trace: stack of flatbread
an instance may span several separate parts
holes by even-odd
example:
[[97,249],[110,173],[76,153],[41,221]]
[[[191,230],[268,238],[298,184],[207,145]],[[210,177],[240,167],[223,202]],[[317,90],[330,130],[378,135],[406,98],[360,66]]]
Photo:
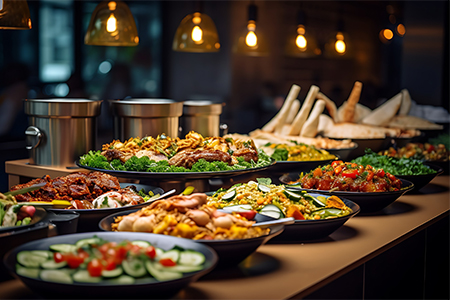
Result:
[[[273,135],[272,139],[304,140],[323,136],[333,138],[364,139],[370,139],[390,137],[411,137],[420,134],[419,130],[432,129],[442,129],[442,126],[420,118],[408,115],[411,107],[411,99],[408,90],[404,89],[396,95],[377,108],[373,110],[359,103],[361,92],[363,86],[361,82],[356,81],[347,100],[338,109],[335,103],[320,91],[319,87],[312,84],[302,105],[297,98],[301,88],[294,83],[282,107],[275,117],[259,130],[249,134],[254,138],[263,135],[267,136]],[[329,116],[322,113],[327,109]]]

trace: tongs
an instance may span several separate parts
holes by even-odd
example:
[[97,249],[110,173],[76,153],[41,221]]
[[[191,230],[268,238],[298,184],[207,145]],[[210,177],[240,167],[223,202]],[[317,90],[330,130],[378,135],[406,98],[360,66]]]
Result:
[[286,225],[293,224],[295,223],[295,219],[292,217],[287,217],[289,218],[284,218],[268,221],[266,221],[255,223],[251,226],[253,227],[257,227],[264,228],[269,227],[275,225]]
[[27,193],[33,191],[37,190],[46,185],[48,183],[46,182],[40,182],[42,183],[38,183],[25,188],[20,189],[3,193],[6,196],[11,195],[9,196],[14,196]]

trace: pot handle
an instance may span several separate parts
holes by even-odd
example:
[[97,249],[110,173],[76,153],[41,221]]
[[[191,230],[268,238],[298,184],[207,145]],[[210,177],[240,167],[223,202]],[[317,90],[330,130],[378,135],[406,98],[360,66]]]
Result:
[[219,130],[221,131],[220,134],[220,136],[224,136],[224,135],[228,134],[229,129],[227,124],[225,123],[221,123],[219,126]]
[[43,133],[40,130],[40,129],[34,126],[30,126],[25,130],[27,144],[26,147],[27,150],[31,150],[38,147],[43,137]]

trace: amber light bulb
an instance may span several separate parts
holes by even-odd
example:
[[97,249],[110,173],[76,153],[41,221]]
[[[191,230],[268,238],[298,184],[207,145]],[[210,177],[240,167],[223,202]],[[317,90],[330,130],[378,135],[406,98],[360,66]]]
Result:
[[305,51],[307,47],[307,40],[305,36],[305,28],[303,25],[299,25],[297,29],[297,33],[298,33],[296,40],[296,45],[301,51]]
[[345,43],[343,34],[340,32],[339,31],[336,35],[335,49],[337,53],[342,54],[344,54],[346,51],[346,43]]

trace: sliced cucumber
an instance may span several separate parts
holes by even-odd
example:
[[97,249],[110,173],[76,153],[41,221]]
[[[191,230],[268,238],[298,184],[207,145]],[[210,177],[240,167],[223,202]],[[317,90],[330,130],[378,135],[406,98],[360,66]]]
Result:
[[58,263],[52,258],[52,259],[47,260],[41,263],[40,266],[45,269],[59,269],[67,265],[67,261],[63,261]]
[[185,273],[198,271],[203,269],[203,266],[199,265],[200,266],[187,265],[183,265],[179,264],[174,266],[164,266],[158,263],[154,263],[153,265],[156,269],[161,270],[169,271],[174,272],[178,272]]
[[74,252],[78,249],[77,248],[75,245],[71,244],[54,244],[49,246],[50,250],[57,252],[67,253]]
[[173,250],[169,250],[163,253],[159,256],[156,256],[160,259],[169,258],[173,261],[177,263],[180,257],[180,250],[176,249],[171,249]]
[[24,267],[19,264],[17,264],[16,267],[16,273],[21,276],[33,278],[39,278],[40,269],[36,268],[32,268]]
[[240,205],[237,205],[227,206],[222,209],[227,212],[233,212],[248,211],[252,210],[252,206],[249,204],[238,204]]
[[68,273],[61,270],[42,270],[40,273],[40,277],[42,280],[60,283],[72,284],[73,283],[73,279],[72,278]]
[[178,279],[182,277],[184,275],[180,272],[168,271],[164,269],[159,271],[158,267],[155,267],[155,264],[159,264],[156,262],[152,262],[154,261],[147,260],[145,263],[145,267],[146,267],[148,272],[156,279],[159,281],[165,281]]
[[123,274],[123,270],[122,267],[119,266],[112,270],[103,270],[101,275],[106,278],[112,278],[117,277]]
[[317,210],[311,213],[312,216],[318,215],[322,218],[333,217],[338,217],[342,210],[335,208],[323,208],[319,210]]
[[258,189],[262,192],[267,193],[271,191],[271,188],[268,186],[264,184],[258,183]]
[[75,245],[77,248],[81,248],[88,245],[95,244],[100,244],[102,242],[100,238],[94,237],[92,238],[82,239],[77,241]]
[[118,277],[113,279],[108,280],[108,282],[115,284],[134,284],[135,282],[135,278],[127,275],[122,275]]
[[133,277],[140,277],[144,276],[147,272],[143,262],[141,259],[137,258],[132,258],[128,257],[127,259],[123,260],[122,265],[124,272]]
[[47,259],[53,258],[53,253],[51,251],[43,250],[31,250],[33,251],[29,251],[33,253],[33,255],[36,255],[45,257]]
[[87,270],[78,270],[77,272],[73,274],[73,280],[78,282],[93,283],[97,283],[101,281],[102,279],[101,277],[97,277],[91,276]]
[[137,240],[135,241],[130,242],[134,245],[135,245],[139,246],[143,248],[146,248],[152,245],[149,242],[140,240]]
[[181,252],[180,256],[179,261],[178,261],[180,265],[193,266],[198,266],[202,265],[205,261],[205,256],[201,253],[197,251],[191,250],[186,250],[182,252]]
[[236,195],[236,189],[233,189],[229,191],[222,196],[221,200],[226,201],[230,201],[234,199]]
[[155,248],[156,256],[157,258],[161,256],[165,251],[162,249],[157,247],[153,247]]
[[284,217],[284,215],[280,208],[275,205],[271,204],[268,204],[261,209],[259,213],[273,218],[279,219]]
[[22,251],[17,254],[16,258],[18,262],[22,265],[26,267],[35,268],[39,267],[41,263],[45,262],[48,258],[39,255],[35,255],[32,251]]
[[301,200],[302,198],[303,200],[303,196],[302,195],[288,190],[284,190],[284,193],[289,199],[297,202]]

